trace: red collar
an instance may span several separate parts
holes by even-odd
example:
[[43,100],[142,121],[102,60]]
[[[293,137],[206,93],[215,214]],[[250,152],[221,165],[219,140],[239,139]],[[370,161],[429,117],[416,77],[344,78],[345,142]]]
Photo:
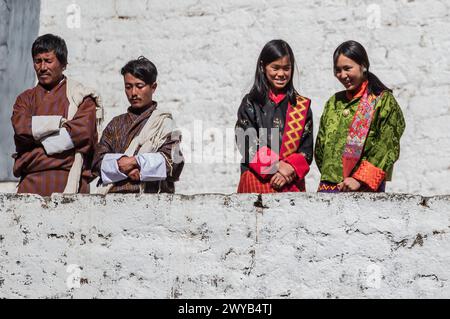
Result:
[[346,95],[349,100],[350,101],[356,98],[358,98],[362,96],[368,85],[368,80],[365,80],[360,86],[358,90],[353,93],[347,91],[346,94]]
[[269,91],[269,96],[268,96],[270,100],[272,100],[275,104],[279,104],[286,96],[286,94],[285,93],[281,93],[277,94],[277,95],[272,92],[272,90]]

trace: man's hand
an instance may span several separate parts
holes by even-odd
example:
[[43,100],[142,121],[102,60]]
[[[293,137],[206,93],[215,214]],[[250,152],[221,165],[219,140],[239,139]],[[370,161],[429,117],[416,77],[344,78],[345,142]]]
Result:
[[128,173],[128,177],[133,181],[138,182],[140,181],[140,172],[138,168],[136,168],[132,170]]
[[295,169],[290,164],[280,160],[278,168],[278,172],[285,178],[287,183],[289,184],[295,179],[296,175]]
[[343,182],[339,183],[337,186],[339,190],[339,191],[343,192],[356,191],[360,189],[361,185],[361,183],[357,180],[351,177],[346,177]]
[[286,179],[281,173],[277,172],[272,177],[270,181],[271,187],[277,190],[281,189],[286,183],[287,185],[287,181]]
[[134,157],[123,156],[117,161],[118,163],[119,170],[123,173],[127,175],[129,175],[129,174],[132,170],[137,169],[139,170],[139,167],[136,158]]

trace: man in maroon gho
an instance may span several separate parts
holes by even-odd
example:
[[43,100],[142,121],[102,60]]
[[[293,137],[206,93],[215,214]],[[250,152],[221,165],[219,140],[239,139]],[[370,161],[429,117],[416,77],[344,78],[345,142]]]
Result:
[[64,40],[50,33],[37,38],[32,47],[32,55],[34,67],[38,79],[38,83],[34,88],[27,90],[18,96],[14,106],[11,120],[14,130],[14,139],[16,150],[13,172],[16,177],[20,177],[17,193],[31,193],[48,196],[54,193],[89,193],[89,183],[93,178],[90,169],[95,146],[98,140],[97,125],[97,115],[101,119],[102,110],[99,97],[94,91],[85,87],[79,83],[67,78],[63,73],[67,65],[67,48]]

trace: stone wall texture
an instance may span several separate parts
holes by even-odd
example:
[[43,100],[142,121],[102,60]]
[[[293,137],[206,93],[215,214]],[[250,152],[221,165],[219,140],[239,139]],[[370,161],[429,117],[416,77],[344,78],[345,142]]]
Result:
[[[107,120],[126,110],[127,103],[119,70],[129,60],[143,54],[151,59],[159,68],[159,85],[155,97],[161,106],[173,112],[179,126],[191,132],[191,140],[186,133],[183,148],[192,154],[191,163],[186,166],[177,190],[182,193],[220,192],[230,193],[235,191],[239,177],[238,163],[228,163],[221,154],[222,144],[228,144],[233,152],[233,136],[226,137],[226,129],[230,130],[234,127],[237,109],[243,96],[251,87],[258,54],[266,42],[275,38],[282,38],[290,43],[297,58],[298,72],[296,78],[297,87],[302,94],[311,98],[316,132],[324,104],[333,93],[342,89],[332,72],[332,52],[342,42],[351,38],[360,42],[368,49],[372,71],[393,89],[406,117],[407,127],[402,140],[402,153],[394,171],[393,182],[388,184],[387,191],[428,194],[448,194],[450,190],[450,133],[448,126],[450,119],[450,62],[447,55],[450,50],[450,2],[443,0],[387,0],[383,1],[351,0],[264,1],[246,0],[211,1],[201,0],[166,1],[158,0],[97,0],[42,0],[40,34],[51,32],[59,34],[67,40],[70,54],[67,74],[98,89],[105,100]],[[314,163],[307,179],[308,191],[316,191],[319,179],[318,171]],[[194,126],[203,128],[195,140],[203,139],[203,150],[189,143],[194,140]]]
[[450,298],[450,196],[439,196],[428,198],[420,196],[377,194],[349,194],[338,196],[318,194],[236,195],[109,195],[105,197],[88,195],[41,197],[33,195],[0,194],[0,298],[284,298]]

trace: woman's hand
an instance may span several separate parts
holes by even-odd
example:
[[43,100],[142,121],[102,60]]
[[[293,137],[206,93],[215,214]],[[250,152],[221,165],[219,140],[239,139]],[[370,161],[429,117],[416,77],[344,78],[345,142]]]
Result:
[[357,180],[351,177],[346,177],[343,182],[339,183],[337,186],[340,192],[347,192],[356,191],[360,189],[361,185],[361,183]]
[[277,172],[272,177],[270,181],[271,187],[277,190],[281,189],[283,186],[287,184],[287,180],[286,179],[281,173]]
[[294,179],[295,179],[296,175],[295,169],[290,164],[280,160],[278,168],[278,172],[285,177],[286,180],[289,185]]

